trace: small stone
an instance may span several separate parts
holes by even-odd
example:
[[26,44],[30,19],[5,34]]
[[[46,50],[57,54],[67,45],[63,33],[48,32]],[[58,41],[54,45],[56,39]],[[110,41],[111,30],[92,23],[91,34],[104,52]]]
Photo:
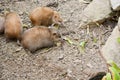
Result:
[[17,48],[15,52],[18,52],[22,50],[22,47],[18,47],[20,48]]
[[91,63],[89,63],[86,65],[90,68],[94,68],[93,67]]
[[60,55],[58,59],[59,60],[60,60],[64,59],[64,55]]
[[67,75],[71,77],[72,77],[71,73],[73,72],[69,69],[67,69]]
[[77,63],[81,63],[81,60],[78,60],[78,59],[73,62]]
[[19,11],[19,14],[22,15],[24,13],[21,11]]
[[86,3],[87,4],[91,2],[93,0],[79,0],[80,3]]
[[58,2],[53,2],[46,5],[48,7],[58,7],[59,3],[58,5]]

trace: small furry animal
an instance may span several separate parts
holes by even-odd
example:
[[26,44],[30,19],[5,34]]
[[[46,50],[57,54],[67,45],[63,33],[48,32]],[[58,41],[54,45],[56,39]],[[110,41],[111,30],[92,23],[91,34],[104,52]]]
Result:
[[3,34],[4,32],[4,26],[5,18],[0,16],[0,34]]
[[46,7],[38,7],[34,9],[30,14],[30,19],[33,25],[36,26],[42,26],[40,25],[47,26],[51,26],[53,24],[57,24],[63,26],[63,21],[58,12],[51,9],[52,8]]
[[60,35],[55,29],[46,27],[44,26],[38,26],[31,28],[27,30],[22,34],[21,41],[20,41],[22,46],[26,49],[31,50],[29,51],[33,52],[39,49],[47,47],[51,47],[55,45],[55,42],[59,41],[61,37]]
[[6,14],[4,26],[5,26],[5,35],[7,39],[19,39],[22,33],[23,28],[22,27],[22,22],[18,14],[14,12],[9,12],[11,13]]

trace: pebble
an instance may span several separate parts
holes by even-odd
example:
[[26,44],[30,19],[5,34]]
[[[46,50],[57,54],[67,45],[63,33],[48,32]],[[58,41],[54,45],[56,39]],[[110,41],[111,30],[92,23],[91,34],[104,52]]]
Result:
[[64,55],[62,53],[58,58],[58,60],[60,60],[64,59]]

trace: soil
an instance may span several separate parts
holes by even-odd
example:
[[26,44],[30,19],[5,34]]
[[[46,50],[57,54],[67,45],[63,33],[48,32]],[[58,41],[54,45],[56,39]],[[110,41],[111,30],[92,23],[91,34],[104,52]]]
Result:
[[[106,21],[102,24],[98,25],[98,26],[85,29],[82,29],[78,28],[80,24],[80,19],[81,19],[80,15],[81,13],[88,4],[84,3],[80,3],[79,0],[1,0],[0,3],[0,14],[2,14],[7,11],[14,11],[18,13],[22,19],[22,21],[24,25],[24,30],[28,29],[28,28],[32,27],[31,23],[29,19],[29,12],[35,8],[36,7],[41,6],[45,6],[47,5],[53,9],[59,12],[62,17],[64,21],[65,25],[66,28],[60,28],[59,30],[61,34],[65,34],[61,37],[66,37],[75,42],[78,44],[83,41],[86,41],[85,51],[81,51],[78,46],[71,44],[70,44],[66,41],[63,46],[63,48],[59,47],[54,47],[47,49],[38,50],[33,54],[26,50],[25,50],[14,41],[6,42],[5,36],[4,35],[0,35],[0,80],[89,80],[89,78],[93,75],[98,72],[106,72],[107,68],[106,63],[102,57],[99,52],[101,48],[104,44],[111,32],[115,24],[110,24],[116,22]],[[56,4],[54,6],[53,2],[54,3]]]

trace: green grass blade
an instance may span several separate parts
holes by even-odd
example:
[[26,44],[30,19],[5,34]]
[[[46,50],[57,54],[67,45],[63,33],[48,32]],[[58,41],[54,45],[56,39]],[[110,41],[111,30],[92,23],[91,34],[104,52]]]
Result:
[[109,69],[111,72],[113,80],[120,80],[120,76],[118,72],[114,67],[110,67]]
[[119,74],[120,72],[120,67],[118,67],[116,63],[113,61],[111,61],[107,62],[118,71]]
[[112,80],[111,75],[112,74],[108,73],[106,75],[106,80]]

